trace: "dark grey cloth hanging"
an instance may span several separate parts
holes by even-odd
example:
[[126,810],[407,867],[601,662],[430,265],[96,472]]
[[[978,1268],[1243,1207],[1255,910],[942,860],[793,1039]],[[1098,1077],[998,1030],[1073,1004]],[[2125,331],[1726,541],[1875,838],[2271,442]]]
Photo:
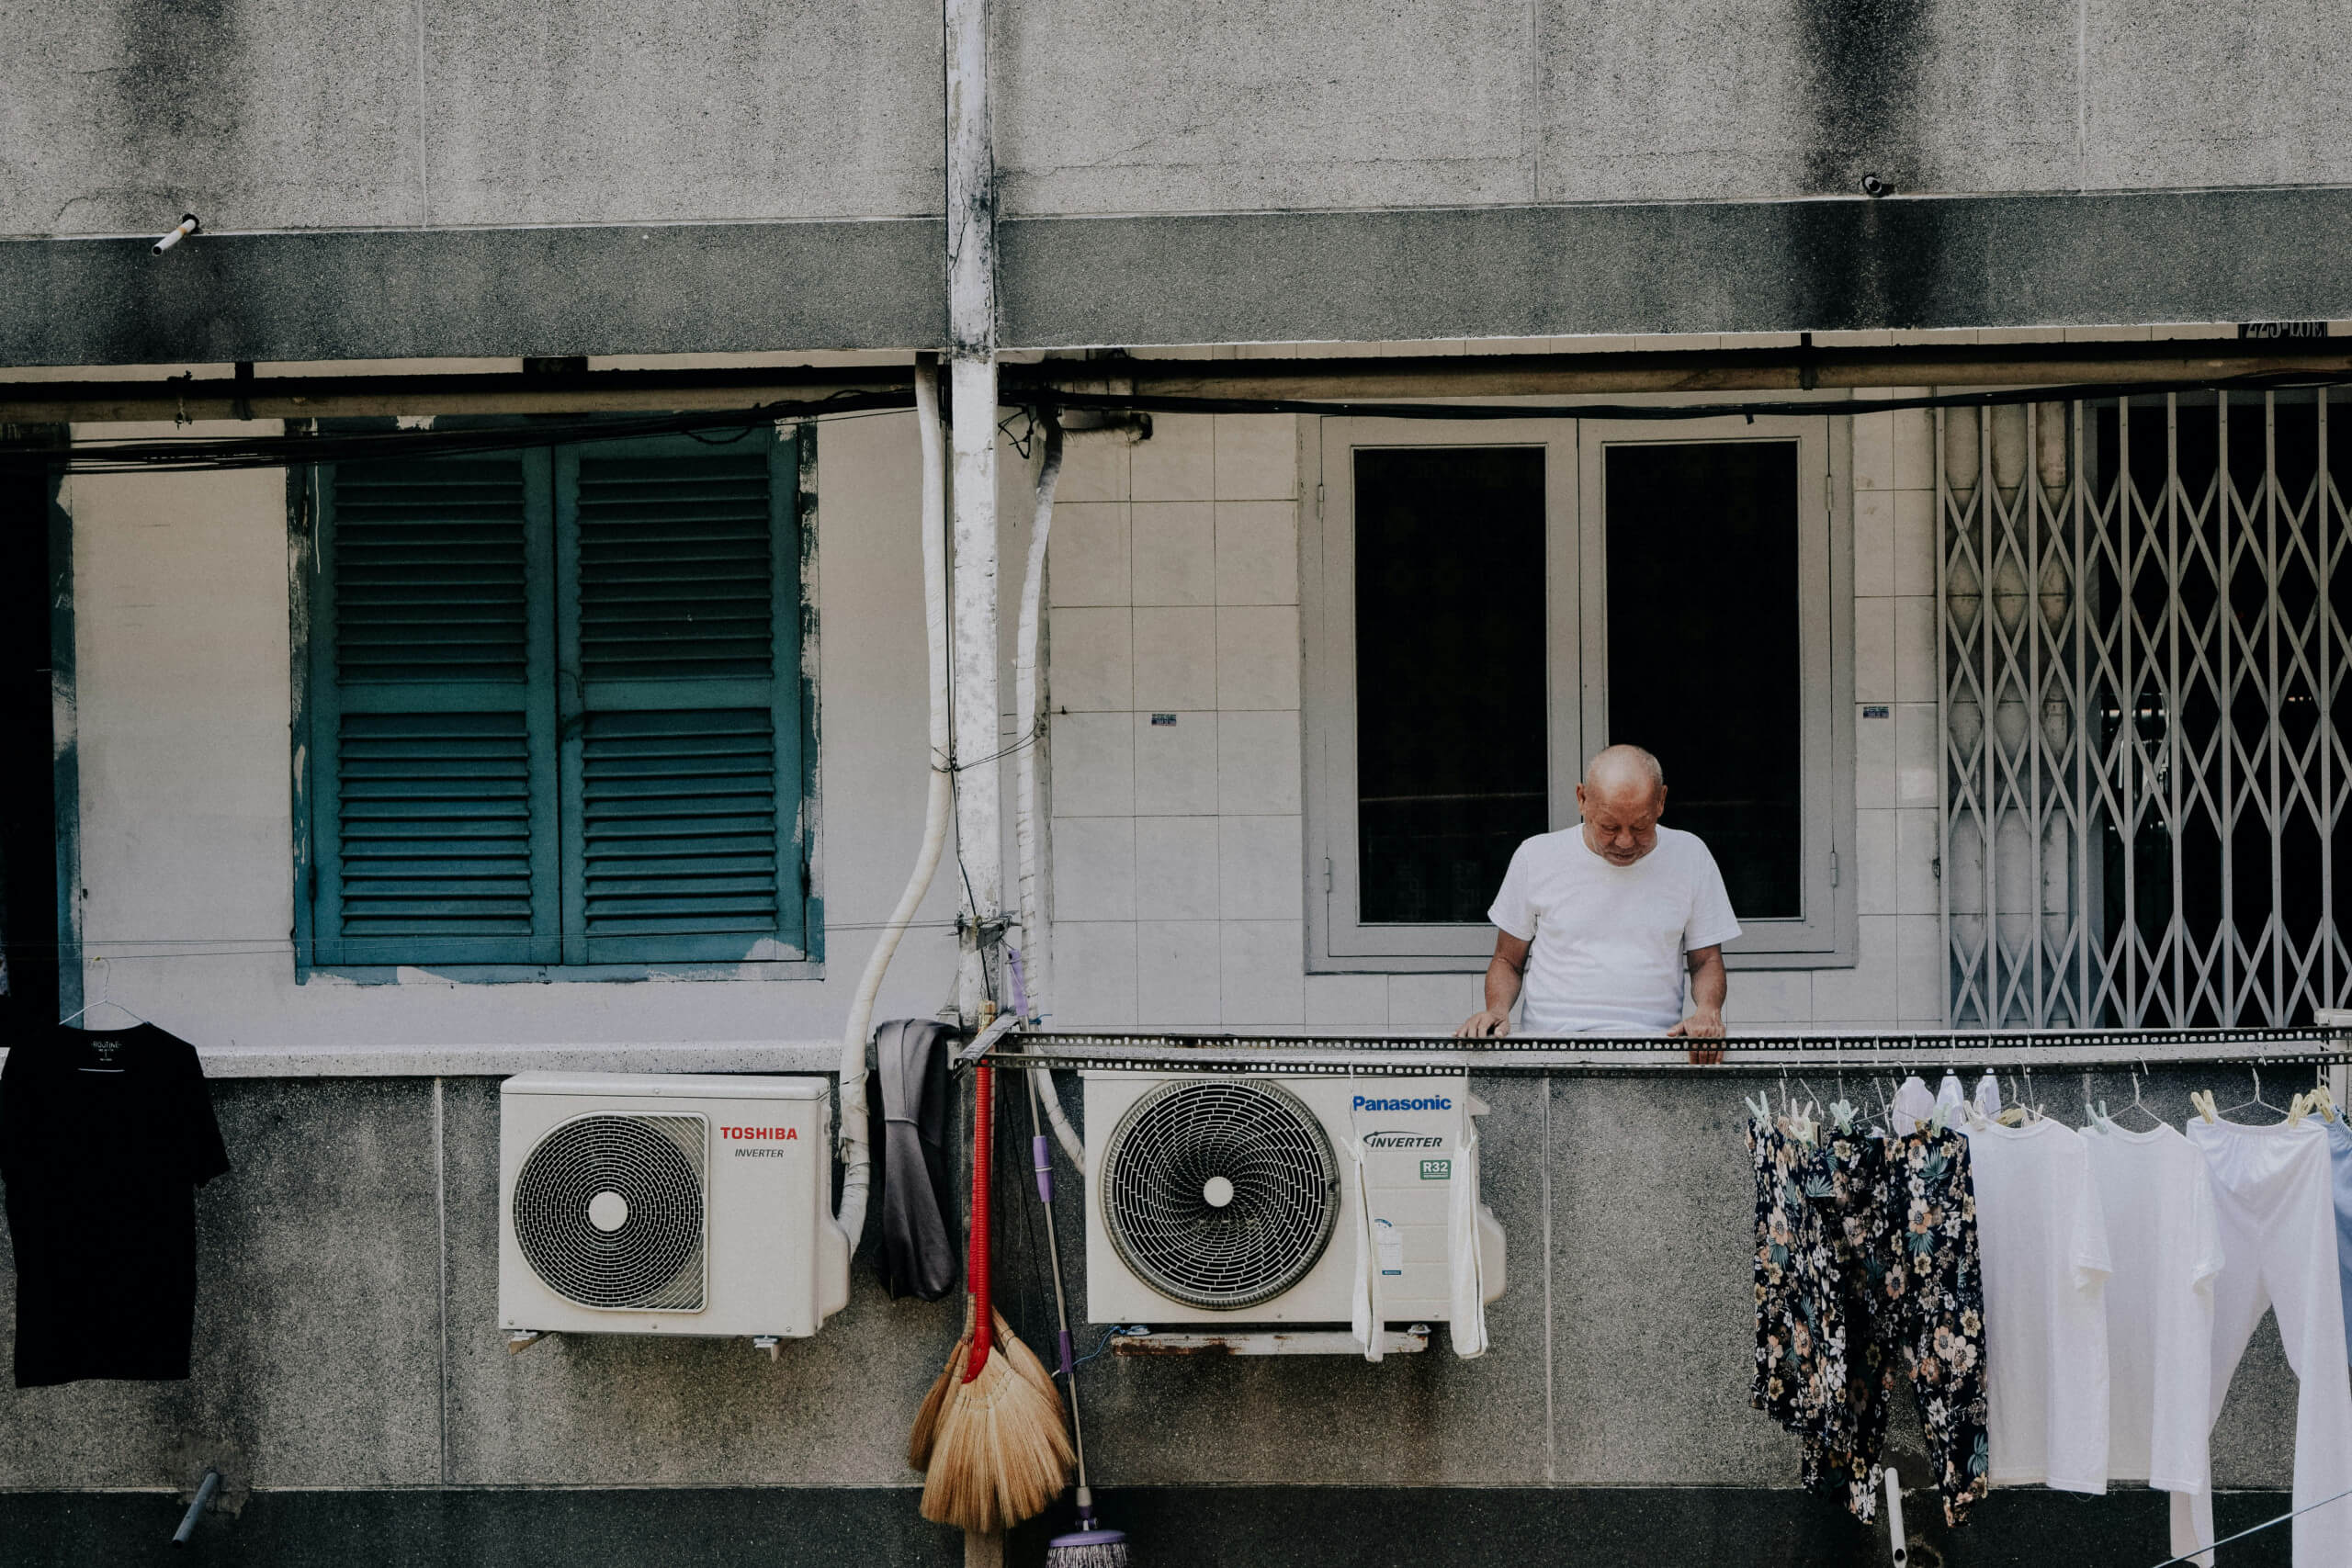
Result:
[[879,1155],[881,1245],[876,1268],[892,1297],[914,1296],[927,1301],[944,1298],[958,1283],[961,1249],[952,1168],[953,1134],[949,1065],[954,1035],[948,1026],[931,1019],[885,1021],[876,1032],[876,1050],[880,1129],[874,1142]]

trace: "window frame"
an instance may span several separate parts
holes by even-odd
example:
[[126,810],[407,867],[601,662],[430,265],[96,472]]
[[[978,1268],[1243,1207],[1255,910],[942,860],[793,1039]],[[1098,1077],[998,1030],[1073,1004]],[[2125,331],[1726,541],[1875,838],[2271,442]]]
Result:
[[1823,842],[1805,856],[1805,917],[1754,922],[1725,951],[1727,964],[1740,968],[1851,967],[1859,958],[1854,796],[1853,586],[1850,404],[1813,415],[1627,422],[1557,418],[1439,422],[1355,417],[1302,420],[1302,473],[1315,488],[1302,530],[1301,591],[1306,666],[1302,682],[1309,973],[1455,973],[1483,970],[1494,947],[1489,925],[1367,925],[1361,921],[1354,767],[1357,713],[1355,683],[1353,451],[1362,447],[1541,446],[1544,450],[1549,822],[1555,831],[1577,821],[1573,792],[1585,755],[1607,732],[1606,447],[1610,445],[1791,440],[1799,446],[1799,629],[1805,829]]
[[[817,426],[804,422],[776,426],[775,440],[793,449],[777,466],[786,538],[797,536],[797,550],[778,552],[774,601],[776,718],[797,706],[797,732],[790,743],[778,724],[779,776],[789,754],[797,767],[798,801],[778,850],[796,855],[802,869],[801,944],[767,941],[771,953],[740,958],[598,958],[580,934],[560,924],[576,902],[560,832],[539,856],[558,877],[559,930],[548,936],[548,958],[487,962],[362,958],[322,963],[315,959],[324,897],[320,887],[321,834],[331,832],[334,785],[314,764],[318,735],[330,732],[341,707],[334,682],[319,680],[315,663],[331,648],[333,604],[321,589],[333,544],[322,465],[301,464],[287,469],[292,820],[291,896],[296,983],[316,975],[374,984],[447,976],[469,982],[823,979],[825,971],[819,697]],[[578,682],[566,674],[564,625],[574,617],[559,563],[567,551],[559,473],[572,444],[548,443],[527,450],[546,454],[551,536],[543,586],[531,587],[532,670],[547,665],[547,705],[555,723],[554,753],[577,753]],[[577,756],[556,766],[550,796],[558,812],[577,807]],[[394,429],[390,418],[314,422],[292,434]],[[511,426],[512,417],[435,419],[435,428]]]

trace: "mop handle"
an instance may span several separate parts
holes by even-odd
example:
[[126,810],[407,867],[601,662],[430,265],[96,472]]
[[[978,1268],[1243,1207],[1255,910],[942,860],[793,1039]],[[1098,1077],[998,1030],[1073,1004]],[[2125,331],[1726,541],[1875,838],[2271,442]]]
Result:
[[1092,1528],[1091,1495],[1088,1485],[1071,1335],[1058,1254],[1050,1159],[1050,1141],[1043,1129],[1040,1108],[1041,1094],[1052,1091],[1050,1085],[1041,1090],[1035,1073],[1026,1076],[1033,1130],[1033,1155],[1039,1194],[1045,1209],[1045,1227],[1056,1300],[1059,1371],[1066,1383],[1078,1478],[1078,1497],[1082,1528]]
[[984,1369],[992,1345],[993,1317],[990,1280],[989,1206],[990,1160],[992,1135],[992,1067],[984,1062],[976,1067],[970,1247],[968,1269],[975,1303],[975,1325],[971,1349],[960,1382],[969,1384]]

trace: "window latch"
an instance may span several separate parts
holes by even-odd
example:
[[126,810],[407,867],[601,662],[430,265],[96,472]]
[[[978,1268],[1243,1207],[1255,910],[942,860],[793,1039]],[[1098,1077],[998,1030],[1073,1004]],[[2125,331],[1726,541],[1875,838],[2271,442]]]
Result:
[[1835,888],[1840,885],[1841,875],[1839,856],[1838,852],[1832,851],[1829,855],[1830,886]]
[[1323,889],[1328,894],[1333,890],[1333,863],[1328,856],[1323,859]]

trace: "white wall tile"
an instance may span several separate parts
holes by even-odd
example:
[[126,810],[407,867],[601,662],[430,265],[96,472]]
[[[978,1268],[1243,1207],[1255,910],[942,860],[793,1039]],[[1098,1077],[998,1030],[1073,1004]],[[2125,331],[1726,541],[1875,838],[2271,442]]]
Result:
[[1057,714],[1050,716],[1053,812],[1057,817],[1129,816],[1136,809],[1134,716],[1126,714]]
[[1736,1034],[1755,1027],[1813,1022],[1813,971],[1800,970],[1737,970],[1729,975],[1724,1014],[1728,1032]]
[[1813,1006],[1817,1021],[1892,1023],[1899,1012],[1898,977],[1900,952],[1898,923],[1904,917],[1883,915],[1860,917],[1860,962],[1855,968],[1826,968],[1814,972]]
[[1865,597],[1890,595],[1894,591],[1893,491],[1858,491],[1854,498],[1855,592]]
[[1299,600],[1296,503],[1285,501],[1219,502],[1216,508],[1216,594],[1218,604],[1295,604]]
[[1220,924],[1222,1022],[1241,1027],[1294,1024],[1304,1022],[1303,926],[1299,920],[1226,920]]
[[1205,816],[1189,817],[1140,817],[1135,820],[1135,876],[1140,914],[1162,919],[1214,919],[1218,913],[1219,845],[1218,818]]
[[1051,612],[1048,655],[1050,699],[1054,707],[1074,711],[1130,711],[1134,705],[1133,660],[1131,612],[1124,608],[1062,607]]
[[1214,497],[1215,477],[1213,420],[1205,415],[1154,415],[1151,438],[1132,445],[1129,458],[1129,481],[1133,499],[1139,501],[1209,501]]
[[1059,526],[1059,506],[1067,502],[1124,502],[1128,496],[1129,451],[1133,443],[1124,433],[1105,432],[1072,436],[1066,441],[1063,470],[1057,483],[1057,530]]
[[1134,602],[1139,605],[1204,605],[1215,602],[1215,506],[1207,502],[1137,502],[1131,507]]
[[1305,976],[1305,1021],[1309,1027],[1319,1029],[1379,1029],[1387,1025],[1388,976],[1376,974],[1310,975]]
[[[1936,480],[1933,463],[1934,439],[1934,412],[1927,410],[1911,410],[1890,414],[1893,424],[1894,488],[1904,491],[1931,491]],[[1905,396],[1926,389],[1897,389]]]
[[1131,599],[1127,507],[1122,502],[1077,503],[1057,501],[1048,550],[1051,603],[1055,605],[1125,605]]
[[1865,916],[1898,913],[1896,890],[1897,828],[1895,811],[1883,808],[1858,808],[1853,874],[1858,912]]
[[1215,1025],[1222,1021],[1218,921],[1140,921],[1136,925],[1138,1021],[1147,1026],[1174,1027]]
[[1852,418],[1854,486],[1857,491],[1885,491],[1894,487],[1892,414],[1881,413],[1856,413]]
[[1298,612],[1293,607],[1221,607],[1218,612],[1218,671],[1217,705],[1220,708],[1297,709],[1300,693]]
[[1220,822],[1219,914],[1228,919],[1297,919],[1303,917],[1302,818],[1296,816],[1256,817],[1221,817]]
[[1397,974],[1387,976],[1390,1027],[1448,1033],[1483,1008],[1483,975],[1455,972],[1452,974]]
[[1897,817],[1894,867],[1894,912],[1915,915],[1939,914],[1939,890],[1935,863],[1940,850],[1941,812],[1932,808],[1899,810]]
[[1295,417],[1284,415],[1216,415],[1215,420],[1215,495],[1221,500],[1295,500],[1297,494],[1297,430]]
[[1218,725],[1218,810],[1229,814],[1283,814],[1301,811],[1301,737],[1299,714],[1290,710],[1245,710],[1220,714]]
[[1141,712],[1131,716],[1134,771],[1133,810],[1141,815],[1213,816],[1217,808],[1217,716],[1212,712],[1176,712],[1174,726],[1154,725],[1152,712]]
[[1939,750],[1940,739],[1937,704],[1931,703],[1902,703],[1895,706],[1896,806],[1939,807]]
[[1064,920],[1054,925],[1053,995],[1048,998],[1051,1022],[1071,1026],[1127,1027],[1137,1022],[1137,928],[1130,922],[1083,922]]
[[1946,951],[1939,920],[1934,916],[1902,915],[1893,918],[1897,927],[1899,955],[1899,1020],[1907,1023],[1941,1025],[1948,1012]]
[[1935,592],[1936,561],[1935,495],[1932,491],[1908,490],[1894,492],[1893,531],[1894,549],[1894,582],[1891,592],[1899,595],[1931,595]]
[[1895,700],[1906,703],[1935,703],[1939,695],[1937,654],[1938,620],[1935,601],[1929,597],[1903,597],[1892,601],[1894,606]]
[[1137,607],[1134,612],[1133,705],[1138,711],[1207,710],[1216,707],[1216,611],[1209,606],[1193,607]]
[[[1857,739],[1856,795],[1858,807],[1893,807],[1897,803],[1896,725],[1892,705],[1858,705],[1855,733]],[[1869,717],[1868,709],[1873,705],[1887,709],[1887,717]]]
[[1081,921],[1131,920],[1136,918],[1136,818],[1129,817],[1064,817],[1051,823],[1055,920]]
[[1867,598],[1855,601],[1854,621],[1855,696],[1859,702],[1883,704],[1894,702],[1896,693],[1895,627],[1895,601],[1889,598]]

